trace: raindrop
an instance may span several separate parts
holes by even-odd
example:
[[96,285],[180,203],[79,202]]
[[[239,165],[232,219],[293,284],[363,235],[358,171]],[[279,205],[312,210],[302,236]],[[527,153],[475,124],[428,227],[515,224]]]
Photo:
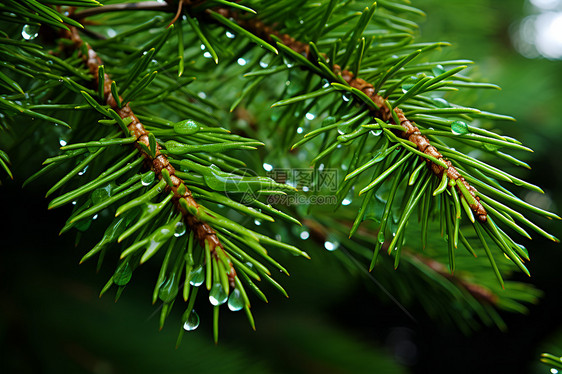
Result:
[[239,58],[237,61],[237,63],[241,66],[242,66],[246,65],[248,61],[242,58]]
[[197,96],[203,99],[206,99],[207,97],[207,95],[203,92],[202,91],[198,93]]
[[78,203],[76,201],[72,201],[72,205],[76,205]]
[[327,79],[323,79],[322,82],[323,83],[322,87],[325,88],[330,87],[331,84],[330,83]]
[[154,236],[154,241],[159,242],[163,242],[169,239],[174,233],[166,227],[162,227]]
[[273,165],[267,163],[263,163],[263,166],[264,170],[268,171],[272,171],[274,167],[273,166]]
[[96,220],[98,218],[98,214],[97,214],[93,216],[92,219],[92,220]]
[[302,131],[304,131],[302,127],[298,127],[297,129],[297,133],[300,134],[304,132]]
[[371,130],[370,133],[375,136],[380,136],[383,131],[382,129],[374,129],[376,130]]
[[308,112],[309,113],[306,113],[305,117],[309,120],[313,120],[315,117],[316,116],[312,113]]
[[227,301],[228,297],[221,283],[215,283],[212,287],[209,294],[209,299],[211,304],[215,306],[221,305],[223,304]]
[[142,179],[141,177],[141,182],[143,186],[147,186],[153,183],[155,178],[155,176],[154,172],[150,172],[150,173],[143,175]]
[[192,310],[189,315],[186,322],[184,323],[183,327],[185,331],[191,331],[195,330],[199,326],[200,320],[198,314],[194,311],[196,310]]
[[461,121],[454,121],[451,125],[451,132],[455,135],[461,135],[469,133],[468,126],[465,122]]
[[260,226],[261,225],[261,221],[257,219],[255,219],[254,222],[255,225]]
[[259,66],[260,64],[260,67],[264,68],[264,69],[268,67],[268,64],[266,62],[260,61]]
[[186,225],[181,221],[176,223],[174,232],[174,236],[177,237],[183,236],[186,232]]
[[23,26],[21,36],[26,40],[31,40],[35,39],[38,35],[39,28],[38,26],[28,25],[27,24]]
[[205,47],[202,43],[200,47],[202,49],[200,50],[205,50],[206,47]]
[[419,78],[413,76],[408,79],[402,84],[402,89],[403,93],[407,93],[417,82]]
[[97,205],[103,202],[108,199],[111,195],[111,190],[110,186],[106,186],[106,187],[99,188],[93,191],[91,198],[94,205]]
[[115,37],[117,35],[116,31],[110,28],[110,29],[107,30],[107,35],[111,38]]
[[385,236],[383,231],[381,230],[380,229],[377,235],[377,239],[380,244],[383,244],[385,240]]
[[206,58],[212,58],[212,56],[210,52],[206,52],[202,55]]
[[228,299],[228,308],[232,311],[237,311],[242,310],[245,304],[241,293],[238,289],[235,288],[231,293]]
[[559,371],[557,369],[553,368],[551,368],[550,371],[552,374],[558,374]]
[[226,37],[230,39],[234,39],[236,35],[230,32],[231,31],[226,31]]
[[344,93],[342,96],[343,101],[345,102],[349,102],[351,99],[351,95],[347,93]]
[[440,75],[446,72],[443,66],[441,65],[437,65],[431,69],[433,74],[436,76]]
[[64,146],[63,147],[67,145],[67,141],[63,139],[60,139],[59,142],[60,146]]
[[79,177],[80,176],[84,175],[87,170],[89,166],[90,165],[86,165],[86,167],[82,170],[79,172],[78,173]]
[[190,284],[193,286],[198,287],[202,284],[203,284],[205,276],[203,266],[199,265],[197,266],[191,270],[189,277],[190,277]]
[[346,198],[342,201],[342,205],[346,206],[351,204],[352,200],[347,198]]
[[305,240],[309,238],[310,236],[309,232],[307,231],[302,231],[300,235],[300,238],[303,240]]
[[308,192],[310,190],[308,186],[303,186],[302,189],[303,192]]
[[292,68],[294,64],[293,63],[293,62],[288,59],[284,56],[283,57],[283,62],[286,66],[288,68]]
[[330,241],[326,240],[324,244],[325,249],[329,251],[333,251],[337,249],[339,247],[339,243],[336,241]]
[[446,100],[442,98],[438,97],[434,98],[433,97],[433,101],[438,108],[449,108],[450,106],[449,102]]
[[193,134],[199,131],[200,127],[198,123],[190,119],[186,120],[185,120],[177,122],[173,124],[174,132],[179,133],[177,134],[188,135]]

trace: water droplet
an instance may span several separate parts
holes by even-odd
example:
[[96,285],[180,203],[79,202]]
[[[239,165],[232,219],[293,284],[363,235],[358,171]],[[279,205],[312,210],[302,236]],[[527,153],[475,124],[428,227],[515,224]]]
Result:
[[417,82],[419,78],[414,76],[413,76],[409,78],[402,84],[402,89],[403,93],[407,93]]
[[267,163],[263,163],[263,166],[264,170],[268,171],[272,171],[274,167],[273,165]]
[[107,33],[108,37],[112,38],[116,36],[117,35],[116,31],[110,28],[107,31]]
[[254,222],[255,225],[260,226],[261,225],[261,221],[257,219],[255,219]]
[[27,24],[23,26],[21,34],[22,36],[25,40],[31,40],[35,39],[38,35],[39,27],[37,26],[31,25],[27,25]]
[[260,61],[259,66],[260,64],[260,67],[264,68],[264,69],[268,67],[268,64],[266,62]]
[[232,311],[238,311],[244,308],[245,303],[241,293],[236,287],[231,293],[228,299],[228,308]]
[[308,186],[302,186],[302,191],[304,192],[308,192],[310,190]]
[[300,238],[303,240],[305,240],[309,238],[310,236],[309,232],[307,231],[302,231],[300,235]]
[[375,136],[380,136],[382,134],[383,130],[381,129],[374,129],[376,130],[371,130],[370,133]]
[[298,127],[297,129],[297,133],[300,134],[304,132],[302,131],[304,131],[302,127]]
[[72,201],[72,205],[76,205],[77,203],[77,201]]
[[451,125],[451,130],[454,135],[461,135],[469,133],[468,126],[465,122],[461,121],[454,121]]
[[232,39],[233,39],[237,36],[229,31],[225,31],[227,32],[225,33],[227,38]]
[[141,182],[143,186],[147,186],[153,183],[155,179],[155,174],[154,172],[150,172],[146,174],[144,174],[141,178]]
[[98,218],[98,214],[95,214],[92,218],[92,220],[96,220]]
[[223,304],[227,301],[228,297],[221,283],[215,283],[212,287],[209,294],[209,299],[211,304],[215,306],[221,305]]
[[434,98],[433,97],[433,101],[438,108],[449,108],[450,106],[449,102],[446,100],[442,98],[438,97]]
[[184,135],[188,135],[196,133],[200,130],[200,125],[196,122],[190,119],[186,120],[185,120],[177,122],[173,124],[174,132]]
[[558,374],[559,372],[557,369],[553,368],[551,368],[550,371],[552,374]]
[[207,97],[207,95],[203,92],[202,91],[198,93],[197,96],[203,99],[206,99]]
[[383,244],[385,240],[385,236],[383,231],[381,230],[380,229],[377,235],[377,239],[380,244]]
[[174,236],[177,237],[183,236],[186,232],[186,225],[181,221],[176,223],[174,232]]
[[194,311],[196,310],[192,310],[189,315],[186,322],[184,323],[183,328],[186,331],[191,331],[196,330],[200,323],[200,320],[198,314]]
[[205,50],[206,48],[204,44],[201,44],[200,46],[201,50]]
[[492,152],[494,152],[502,148],[501,146],[493,144],[488,143],[484,143],[484,148]]
[[203,266],[199,265],[197,266],[191,270],[190,275],[190,284],[195,287],[198,287],[202,285],[204,281],[205,277]]
[[445,73],[445,70],[443,66],[441,65],[437,65],[431,69],[432,73],[436,76],[437,76],[441,74]]
[[132,271],[131,266],[130,266],[128,261],[125,261],[120,264],[116,270],[113,278],[113,282],[117,285],[122,286],[127,284],[130,280],[132,276]]
[[206,52],[202,55],[206,58],[212,58],[212,57],[211,53],[207,51],[208,52]]
[[243,66],[247,64],[248,62],[248,61],[242,58],[239,58],[237,61],[237,63],[241,66]]
[[82,170],[79,172],[78,173],[79,177],[80,176],[84,175],[87,170],[89,166],[90,165],[86,165],[86,167]]
[[166,227],[163,227],[159,229],[152,239],[156,242],[160,243],[165,241],[169,239],[174,233]]
[[322,87],[325,88],[331,87],[329,86],[331,85],[330,82],[326,79],[322,79],[322,83],[323,83]]
[[342,201],[342,205],[346,206],[351,204],[352,200],[347,198],[346,198]]
[[351,99],[351,95],[348,93],[344,93],[342,96],[342,100],[345,102],[349,102]]
[[64,146],[63,147],[67,145],[67,141],[63,139],[60,139],[59,142],[60,146]]
[[99,188],[93,191],[92,194],[91,198],[94,205],[97,205],[103,202],[108,199],[111,195],[111,188],[109,184],[108,186],[101,188]]
[[326,240],[324,244],[325,249],[329,251],[333,251],[337,249],[339,247],[339,243],[336,241],[330,241]]
[[305,117],[307,118],[305,119],[312,120],[315,118],[315,115],[312,113],[308,112],[309,113],[306,113]]

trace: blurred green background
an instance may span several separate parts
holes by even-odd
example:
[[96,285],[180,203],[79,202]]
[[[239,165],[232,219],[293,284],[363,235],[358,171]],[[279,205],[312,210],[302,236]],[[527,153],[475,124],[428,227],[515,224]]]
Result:
[[[14,160],[15,180],[1,187],[0,202],[2,209],[0,273],[0,373],[407,373],[472,372],[548,373],[550,369],[537,363],[539,354],[545,350],[562,356],[561,276],[562,248],[538,237],[527,247],[531,255],[531,282],[546,292],[540,304],[531,307],[530,315],[503,314],[510,330],[503,333],[494,328],[483,328],[468,336],[427,317],[421,308],[415,306],[408,310],[416,317],[413,322],[398,307],[375,295],[376,285],[349,275],[331,254],[316,247],[303,248],[313,256],[313,261],[293,261],[290,265],[291,278],[283,280],[291,299],[271,295],[269,304],[254,302],[253,309],[258,331],[252,332],[241,313],[222,313],[219,345],[212,342],[210,309],[201,297],[196,306],[202,325],[192,333],[186,333],[181,347],[174,349],[180,318],[179,308],[173,312],[162,331],[158,332],[158,308],[150,304],[150,292],[158,269],[153,265],[144,266],[118,302],[114,303],[111,295],[98,299],[99,290],[111,274],[111,266],[106,266],[96,275],[94,262],[78,266],[79,259],[95,238],[87,238],[74,250],[73,235],[57,236],[68,211],[46,211],[45,186],[37,185],[21,190],[21,181],[37,166]],[[545,189],[546,196],[524,196],[539,206],[560,212],[562,205],[562,59],[562,29],[562,0],[459,1],[416,0],[412,4],[426,11],[427,19],[421,22],[421,39],[450,41],[454,45],[443,50],[443,57],[467,58],[477,62],[470,70],[475,77],[501,85],[503,91],[469,91],[475,106],[517,117],[517,123],[497,124],[500,131],[522,140],[536,151],[526,158],[533,170],[520,170],[520,175]],[[543,222],[544,226],[560,238],[562,232],[558,222]]]

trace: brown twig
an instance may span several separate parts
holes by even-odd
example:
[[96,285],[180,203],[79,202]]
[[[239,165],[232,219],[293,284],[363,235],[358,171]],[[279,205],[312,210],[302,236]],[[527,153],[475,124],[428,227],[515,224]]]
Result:
[[[205,242],[208,242],[212,253],[217,257],[216,250],[217,247],[224,249],[213,228],[208,224],[201,221],[189,211],[199,211],[199,206],[193,197],[191,192],[185,185],[182,180],[175,175],[175,169],[170,163],[166,156],[161,153],[162,147],[157,143],[154,156],[147,153],[138,143],[142,143],[149,148],[149,133],[135,115],[129,105],[127,104],[119,108],[116,101],[111,92],[111,87],[112,81],[107,73],[103,76],[104,82],[104,97],[105,103],[118,113],[121,118],[129,118],[131,121],[128,127],[129,133],[137,138],[136,147],[146,160],[146,164],[153,170],[159,179],[163,178],[162,172],[165,168],[169,175],[172,185],[166,188],[174,193],[173,201],[176,207],[183,215],[189,228],[193,231],[201,246],[205,249]],[[83,41],[75,27],[71,27],[69,32],[66,32],[66,37],[72,41],[78,51],[82,51],[85,44],[86,54],[81,55],[90,72],[95,78],[97,86],[99,80],[98,69],[102,62],[101,58],[96,53],[88,44]],[[232,267],[231,272],[235,270]]]
[[[424,159],[434,174],[441,178],[446,169],[447,177],[453,181],[459,180],[469,192],[475,202],[469,206],[479,221],[483,223],[487,221],[487,213],[476,194],[477,190],[466,181],[455,167],[439,153],[426,136],[422,135],[419,129],[413,121],[409,121],[400,108],[393,108],[400,122],[396,123],[405,129],[397,134],[401,137],[414,143],[421,152],[444,162],[448,167],[447,169],[427,158]],[[226,8],[215,10],[225,17],[234,19],[242,26],[268,42],[272,42],[271,34],[277,36],[285,45],[309,58],[309,45],[296,40],[288,34],[282,34],[258,19],[254,18],[249,19],[241,18],[237,12]],[[370,98],[374,105],[370,108],[373,116],[392,123],[395,122],[391,112],[387,106],[383,97],[376,92],[373,85],[360,78],[355,77],[353,73],[348,70],[342,70],[340,66],[333,64],[333,71],[336,75],[340,75],[350,86],[360,90]],[[456,185],[457,189],[462,196],[461,188]]]
[[[469,206],[479,221],[484,224],[487,220],[487,213],[476,194],[477,190],[469,184],[449,160],[445,159],[430,142],[428,138],[421,133],[415,122],[408,120],[400,108],[393,108],[400,122],[395,123],[403,127],[404,131],[397,132],[399,136],[414,143],[420,152],[438,159],[446,164],[447,169],[426,157],[425,160],[429,167],[436,176],[441,178],[445,172],[448,178],[453,181],[460,181],[472,197],[473,203]],[[225,8],[216,8],[215,11],[225,17],[234,19],[240,25],[266,41],[272,42],[271,35],[275,35],[287,46],[299,53],[309,57],[309,45],[301,42],[287,34],[283,34],[256,18],[242,18],[237,11]],[[342,70],[340,66],[333,64],[333,72],[340,76],[351,86],[360,90],[370,98],[374,105],[371,109],[372,115],[388,122],[394,123],[394,118],[383,97],[376,92],[373,85],[358,77],[348,70]],[[195,6],[200,4],[201,0],[180,0],[180,4],[185,1],[187,5]],[[161,5],[158,10],[175,11],[168,5],[162,7],[163,3],[157,3]],[[461,187],[455,183],[458,192],[462,195]],[[144,3],[132,3],[138,8]]]

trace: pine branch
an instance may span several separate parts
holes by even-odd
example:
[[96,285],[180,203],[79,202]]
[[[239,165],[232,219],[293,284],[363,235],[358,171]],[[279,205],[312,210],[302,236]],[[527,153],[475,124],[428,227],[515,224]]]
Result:
[[[103,96],[106,104],[116,112],[122,120],[128,120],[127,133],[136,139],[136,147],[154,172],[159,180],[165,179],[167,183],[166,190],[170,190],[173,194],[173,200],[176,207],[186,219],[189,227],[193,230],[202,248],[209,244],[212,256],[218,256],[215,252],[217,247],[224,249],[214,230],[206,223],[201,221],[194,216],[200,209],[191,192],[180,178],[176,177],[176,171],[165,155],[161,153],[162,147],[156,140],[150,141],[149,133],[133,112],[128,103],[123,106],[119,106],[112,92],[113,82],[107,73],[103,73]],[[98,73],[100,68],[103,64],[96,52],[87,44],[83,42],[76,28],[71,28],[66,37],[72,41],[76,49],[84,51],[82,57],[90,72],[95,78],[95,86],[99,86],[101,77]],[[235,271],[231,263],[231,285],[234,281]],[[124,101],[122,97],[118,96],[119,103]]]

